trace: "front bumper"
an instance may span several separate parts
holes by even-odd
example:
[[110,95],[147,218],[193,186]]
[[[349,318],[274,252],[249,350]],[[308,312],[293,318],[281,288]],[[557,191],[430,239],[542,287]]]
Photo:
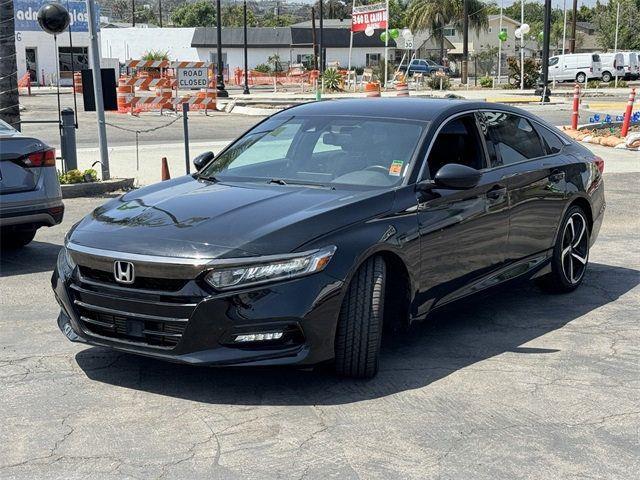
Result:
[[[232,292],[216,293],[197,280],[189,281],[177,291],[171,292],[133,289],[97,281],[82,274],[79,267],[69,272],[59,261],[52,278],[54,294],[61,307],[58,325],[69,340],[186,364],[215,365],[313,365],[333,358],[335,331],[343,293],[343,283],[323,272],[289,281]],[[233,341],[237,334],[268,332],[281,331],[286,333],[280,341],[240,344]]]

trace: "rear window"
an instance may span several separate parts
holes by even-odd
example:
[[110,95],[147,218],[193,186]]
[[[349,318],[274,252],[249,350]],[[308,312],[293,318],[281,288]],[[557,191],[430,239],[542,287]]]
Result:
[[595,62],[600,62],[600,56],[597,54],[593,54],[592,57],[592,61]]

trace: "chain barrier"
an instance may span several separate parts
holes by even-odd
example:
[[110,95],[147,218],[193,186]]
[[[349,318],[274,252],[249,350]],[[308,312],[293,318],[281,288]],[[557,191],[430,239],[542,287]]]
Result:
[[139,159],[139,135],[142,134],[149,133],[168,127],[172,125],[182,118],[183,115],[177,114],[175,118],[168,122],[162,125],[145,129],[136,129],[124,127],[109,122],[105,122],[105,125],[114,128],[118,130],[136,134],[135,135],[136,164],[136,185],[139,185],[139,166],[140,168]]

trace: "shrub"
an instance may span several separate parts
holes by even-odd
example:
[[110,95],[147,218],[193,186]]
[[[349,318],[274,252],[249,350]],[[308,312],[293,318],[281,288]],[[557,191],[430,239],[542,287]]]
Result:
[[340,74],[335,68],[330,68],[324,71],[322,79],[323,79],[323,84],[325,89],[331,91],[341,91],[340,85],[342,78]]
[[[628,83],[624,80],[619,80],[617,86],[617,88],[626,88],[628,87]],[[611,81],[610,86],[615,86],[615,83]]]
[[[536,87],[539,75],[538,70],[538,64],[536,60],[531,58],[525,58],[524,65],[524,88],[528,89]],[[520,65],[519,58],[515,57],[509,57],[507,61],[509,73],[509,77],[513,79],[513,83],[519,85],[520,81]]]
[[601,86],[601,82],[598,80],[589,80],[587,83],[587,88],[598,88]]
[[355,67],[356,76],[357,75],[362,75],[364,72],[364,67]]
[[257,65],[254,69],[256,71],[261,73],[265,73],[267,74],[271,73],[272,70],[270,65],[262,63],[262,64]]
[[60,184],[73,184],[82,183],[93,182],[97,181],[97,174],[96,170],[92,169],[88,169],[84,171],[81,171],[77,169],[73,169],[68,171],[64,174],[58,171],[58,177]]
[[493,78],[488,76],[487,76],[479,78],[479,82],[480,86],[484,88],[492,88],[493,86]]
[[446,90],[450,89],[451,85],[451,81],[449,77],[445,76],[441,76],[431,75],[427,81],[427,85],[433,90],[440,90],[442,84],[442,90]]

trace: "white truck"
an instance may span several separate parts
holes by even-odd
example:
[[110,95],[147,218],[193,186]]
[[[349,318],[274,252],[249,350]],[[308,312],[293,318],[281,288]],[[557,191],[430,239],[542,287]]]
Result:
[[578,54],[567,54],[554,56],[549,58],[549,80],[560,82],[567,81],[576,81],[580,83],[584,83],[588,80],[601,78],[602,74],[600,55],[596,53],[582,53]]

